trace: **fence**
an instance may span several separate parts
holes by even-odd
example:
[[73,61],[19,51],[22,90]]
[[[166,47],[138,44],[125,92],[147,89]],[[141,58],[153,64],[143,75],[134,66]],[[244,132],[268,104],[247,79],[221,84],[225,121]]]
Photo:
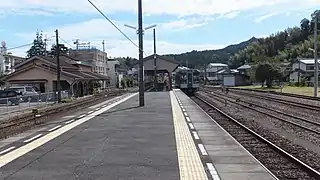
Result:
[[[44,107],[57,102],[57,92],[50,92],[48,93],[44,93],[33,95],[28,95],[20,96],[5,98],[0,98],[0,120],[3,120],[17,115],[34,108],[39,108]],[[62,91],[61,94],[61,99],[63,100],[71,98],[71,94],[67,91]]]

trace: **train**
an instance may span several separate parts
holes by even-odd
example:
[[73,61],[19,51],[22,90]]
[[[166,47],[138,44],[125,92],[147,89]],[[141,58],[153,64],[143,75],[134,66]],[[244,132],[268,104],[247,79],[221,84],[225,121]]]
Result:
[[201,74],[199,70],[185,67],[178,67],[176,71],[172,73],[172,82],[173,88],[177,88],[182,90],[184,92],[189,95],[193,95],[196,91],[198,91],[200,84],[200,76]]

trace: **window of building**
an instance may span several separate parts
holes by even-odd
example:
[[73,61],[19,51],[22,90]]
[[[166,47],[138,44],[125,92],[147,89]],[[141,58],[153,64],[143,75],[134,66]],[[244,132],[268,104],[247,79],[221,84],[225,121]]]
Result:
[[306,66],[306,70],[314,70],[314,66],[312,65],[308,65],[310,66]]
[[26,87],[26,91],[29,92],[33,92],[33,88],[31,87]]

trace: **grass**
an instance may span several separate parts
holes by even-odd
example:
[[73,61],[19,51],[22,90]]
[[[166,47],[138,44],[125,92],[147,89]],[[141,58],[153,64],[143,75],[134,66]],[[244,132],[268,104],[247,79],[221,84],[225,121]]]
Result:
[[[284,86],[282,90],[282,92],[287,93],[297,94],[302,95],[313,96],[313,92],[314,88],[312,87],[298,87],[288,86]],[[274,91],[281,92],[281,88],[277,86],[270,88],[265,88],[267,87],[262,88],[261,85],[252,85],[250,86],[238,86],[237,88],[253,89],[262,90],[270,90]]]

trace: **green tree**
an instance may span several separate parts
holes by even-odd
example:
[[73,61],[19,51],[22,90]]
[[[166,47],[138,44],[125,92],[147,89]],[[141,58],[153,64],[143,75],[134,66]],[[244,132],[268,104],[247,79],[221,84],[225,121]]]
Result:
[[[69,50],[71,49],[67,48],[64,44],[59,44],[60,49],[60,53],[62,56],[62,54],[66,55],[69,54]],[[53,45],[51,48],[50,53],[49,51],[49,55],[54,56],[56,55],[56,45]]]
[[47,53],[45,48],[45,44],[43,40],[42,33],[37,32],[36,35],[36,39],[34,39],[33,44],[29,50],[27,52],[27,58],[30,58],[34,56],[45,56]]
[[279,69],[272,65],[268,63],[262,63],[264,64],[259,64],[255,72],[255,79],[260,82],[261,82],[261,86],[264,87],[264,86],[265,81],[268,88],[272,87],[272,84],[273,80],[280,79],[282,78],[282,76],[279,70]]

